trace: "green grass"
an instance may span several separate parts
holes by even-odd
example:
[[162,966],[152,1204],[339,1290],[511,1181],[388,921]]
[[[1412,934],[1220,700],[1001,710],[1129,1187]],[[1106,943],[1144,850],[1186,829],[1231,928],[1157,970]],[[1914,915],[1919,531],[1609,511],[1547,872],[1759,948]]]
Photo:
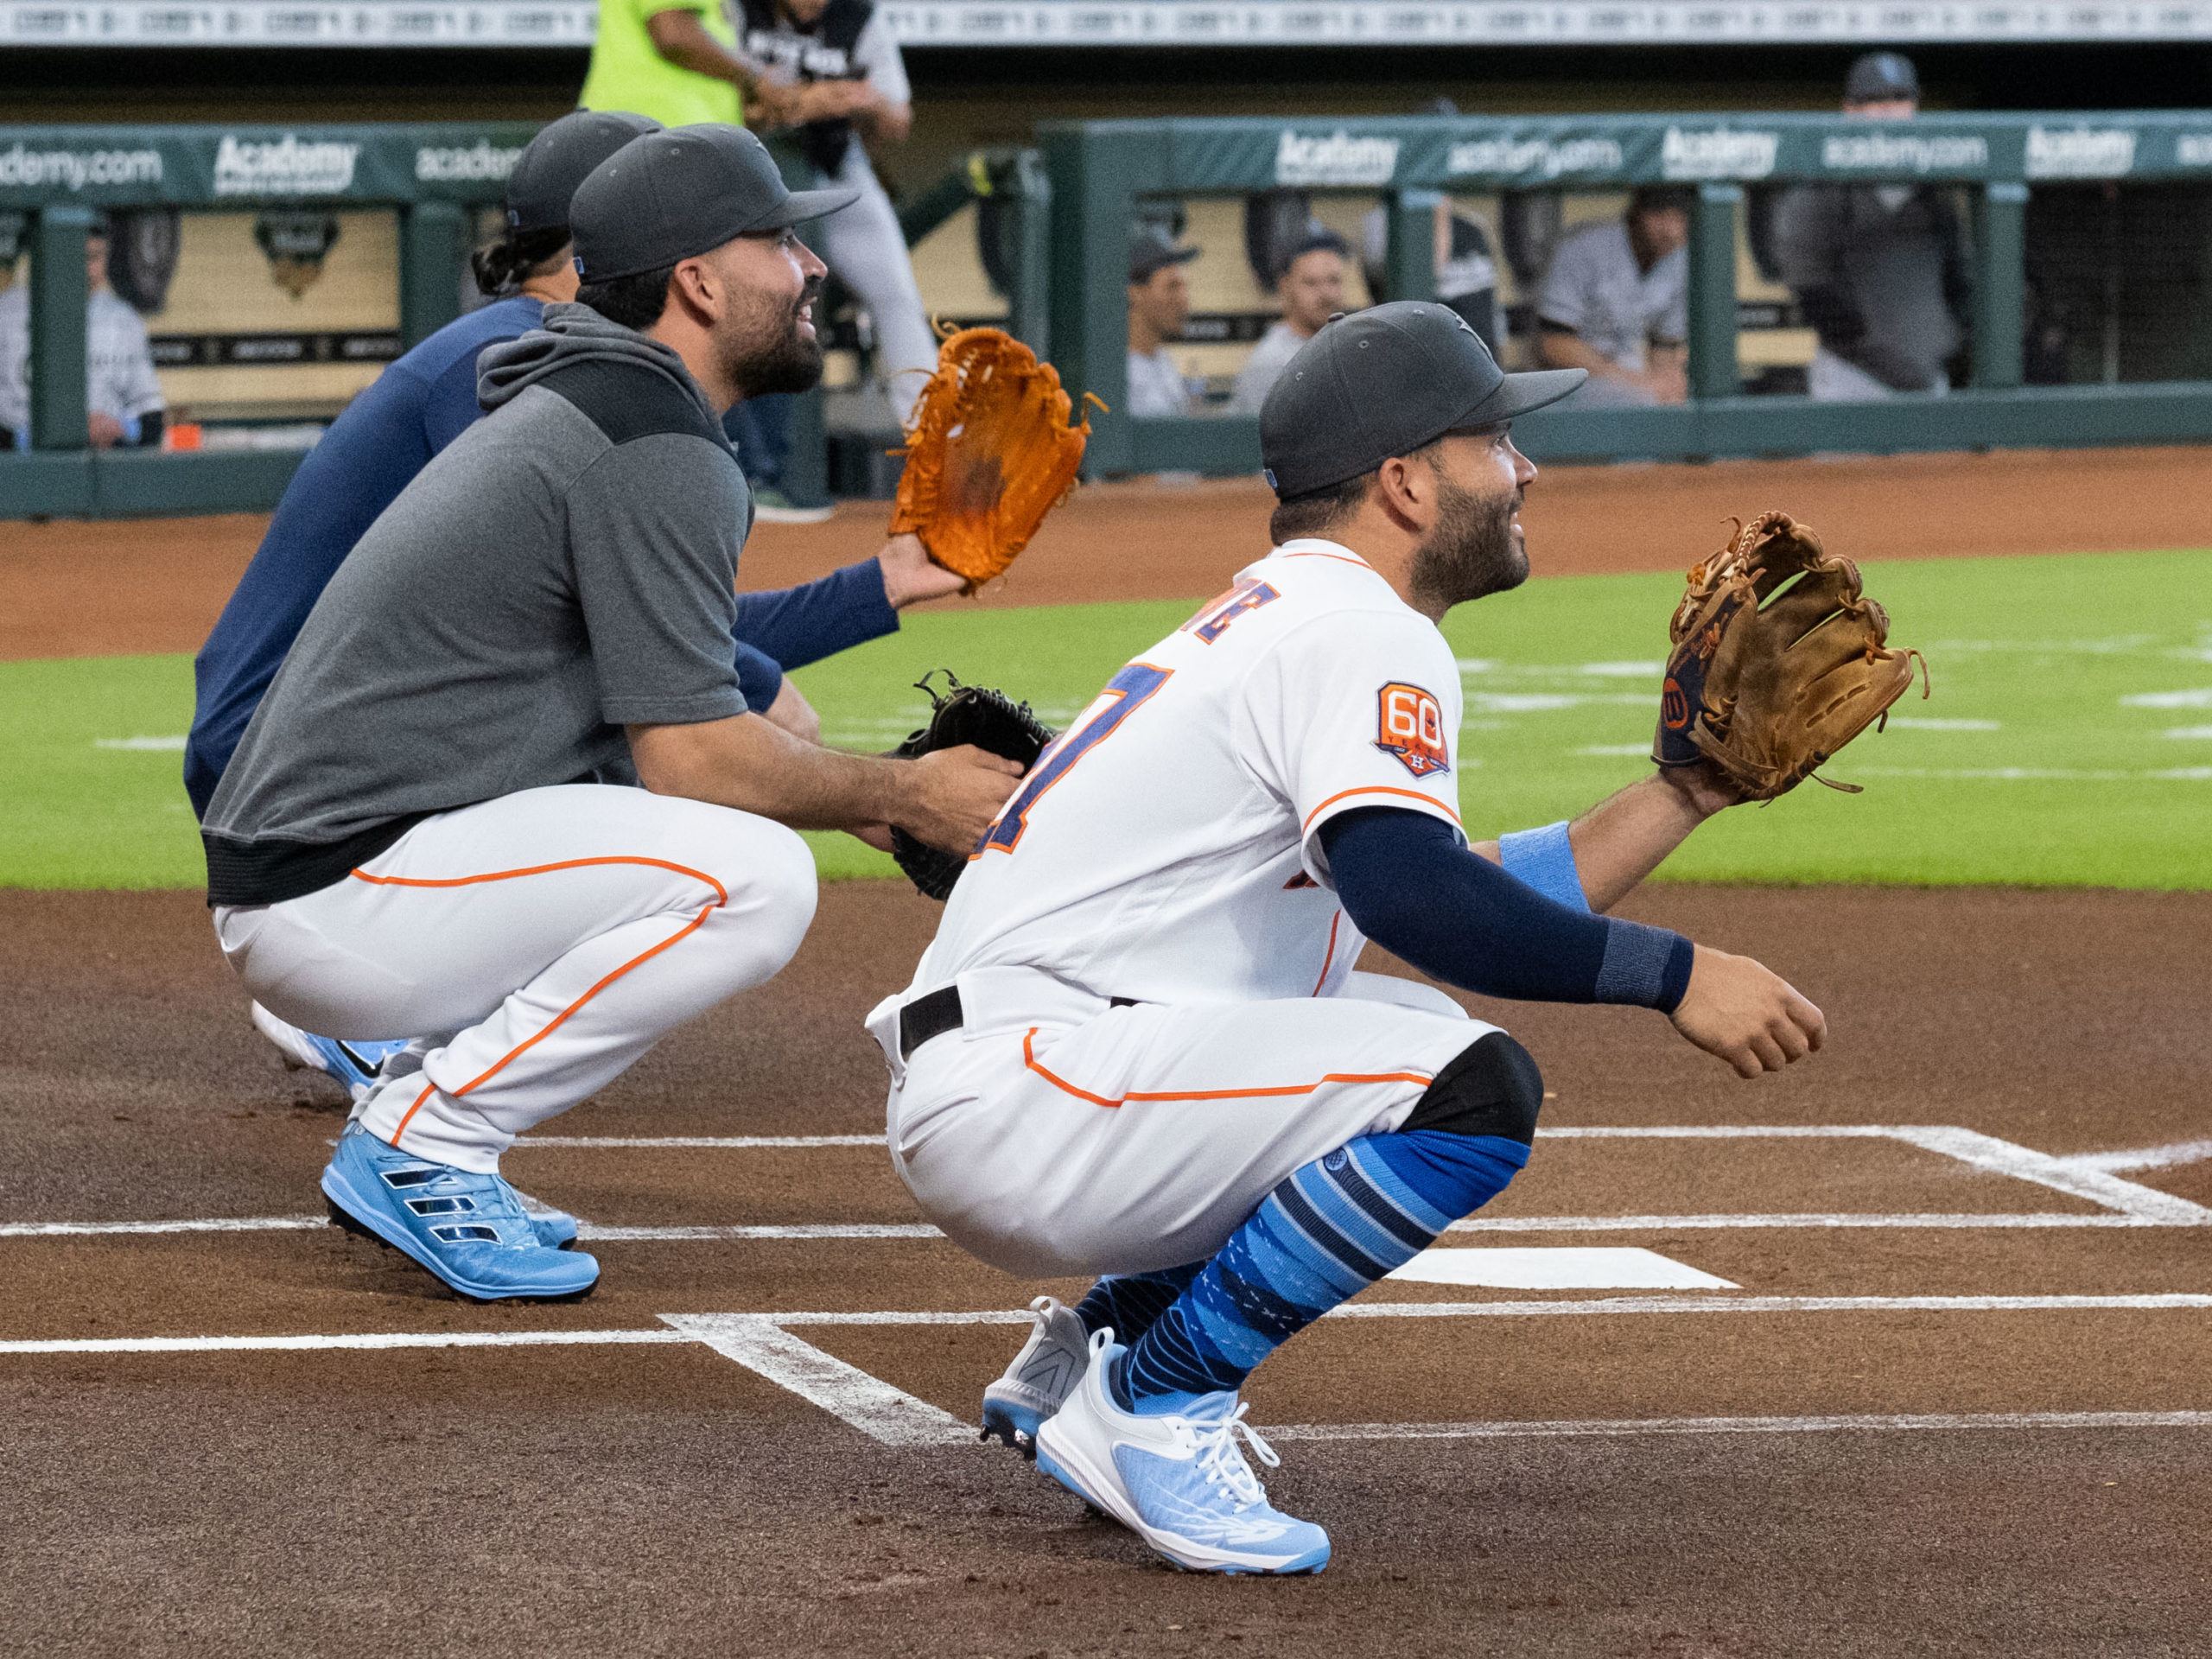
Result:
[[[1896,642],[1924,649],[1936,695],[1897,706],[1904,720],[1968,723],[1943,728],[1901,724],[1861,739],[1830,771],[1867,789],[1850,798],[1808,784],[1770,808],[1737,810],[1704,828],[1661,872],[1667,878],[1704,880],[2072,883],[2135,887],[2212,887],[2212,552],[1952,560],[1869,566],[1869,584],[1891,612]],[[1641,773],[1676,578],[1636,576],[1548,580],[1454,613],[1446,628],[1465,674],[1461,802],[1477,836],[1565,817]],[[192,702],[189,659],[179,657],[0,664],[0,703],[10,714],[0,753],[0,885],[71,887],[196,885],[202,870],[174,753],[96,747],[182,733]],[[1077,710],[1115,668],[1179,624],[1193,606],[1182,601],[920,614],[897,634],[798,674],[832,743],[886,749],[923,718],[927,703],[910,683],[938,665],[1028,696],[1056,724]],[[811,836],[825,877],[889,874],[890,861],[844,836]],[[2130,705],[2127,696],[2195,692],[2195,703]]]

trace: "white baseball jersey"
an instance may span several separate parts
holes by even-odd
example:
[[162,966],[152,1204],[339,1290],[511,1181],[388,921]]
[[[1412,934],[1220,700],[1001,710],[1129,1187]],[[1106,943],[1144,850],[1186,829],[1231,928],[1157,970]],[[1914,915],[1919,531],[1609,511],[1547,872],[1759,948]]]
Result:
[[1383,577],[1342,545],[1302,538],[1255,563],[1174,633],[1122,670],[1033,768],[967,867],[911,988],[923,993],[976,969],[1029,966],[1093,994],[1170,1005],[1328,996],[1342,991],[1363,941],[1337,901],[1317,832],[1336,814],[1373,805],[1418,810],[1457,824],[1457,740],[1462,702],[1454,656],[1433,623],[1403,603]]

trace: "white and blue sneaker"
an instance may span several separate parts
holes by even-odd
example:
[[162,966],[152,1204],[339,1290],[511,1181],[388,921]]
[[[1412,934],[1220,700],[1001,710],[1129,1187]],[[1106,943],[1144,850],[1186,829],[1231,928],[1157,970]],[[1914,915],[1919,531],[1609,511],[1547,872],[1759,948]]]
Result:
[[1278,1467],[1281,1459],[1243,1420],[1247,1408],[1230,1391],[1200,1395],[1181,1414],[1140,1414],[1122,1409],[1112,1395],[1109,1378],[1127,1352],[1103,1328],[1090,1338],[1089,1369],[1057,1413],[1042,1422],[1036,1433],[1037,1465],[1076,1494],[1130,1528],[1170,1562],[1186,1570],[1236,1573],[1294,1574],[1320,1573],[1329,1560],[1330,1542],[1323,1528],[1274,1511],[1237,1442],[1240,1435],[1263,1465]]
[[995,1439],[1033,1459],[1039,1427],[1055,1414],[1079,1382],[1090,1363],[1088,1337],[1077,1313],[1054,1298],[1040,1295],[1030,1306],[1036,1322],[1032,1334],[1001,1376],[986,1389],[983,1398],[981,1440]]
[[409,1046],[409,1039],[343,1041],[311,1033],[281,1020],[257,1001],[251,1005],[251,1016],[257,1029],[276,1048],[288,1070],[318,1070],[339,1083],[356,1103],[364,1097],[376,1080],[384,1060]]
[[550,1300],[580,1297],[594,1287],[600,1268],[593,1255],[544,1245],[511,1186],[497,1176],[475,1173],[400,1153],[355,1124],[343,1134],[320,1182],[334,1221],[348,1230],[403,1251],[463,1297],[485,1301],[505,1300]]
[[[250,1006],[254,1027],[276,1048],[288,1071],[320,1070],[340,1084],[358,1105],[366,1096],[385,1060],[409,1046],[410,1039],[348,1042],[310,1033],[276,1017],[257,1001]],[[575,1217],[544,1205],[530,1214],[537,1241],[549,1249],[571,1249],[580,1230]]]

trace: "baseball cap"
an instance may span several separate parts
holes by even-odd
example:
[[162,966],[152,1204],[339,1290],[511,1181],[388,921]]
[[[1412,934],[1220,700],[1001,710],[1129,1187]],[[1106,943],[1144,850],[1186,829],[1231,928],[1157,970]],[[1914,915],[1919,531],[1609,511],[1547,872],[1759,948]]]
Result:
[[1920,88],[1916,68],[1910,60],[1895,52],[1878,52],[1860,55],[1851,66],[1847,77],[1843,100],[1847,103],[1878,102],[1920,97]]
[[1286,265],[1307,253],[1317,251],[1329,251],[1348,258],[1351,253],[1350,246],[1340,234],[1325,227],[1312,228],[1285,249],[1283,255]]
[[1202,251],[1195,247],[1178,247],[1155,231],[1141,230],[1132,238],[1128,264],[1128,282],[1133,284],[1146,283],[1157,270],[1197,258]]
[[625,112],[577,111],[564,116],[542,129],[524,149],[506,182],[505,195],[506,225],[511,231],[525,232],[568,226],[571,199],[585,178],[603,162],[638,137],[661,130],[661,124],[645,116]]
[[1287,363],[1263,403],[1260,416],[1262,456],[1268,481],[1282,500],[1309,494],[1372,471],[1390,457],[1406,455],[1450,431],[1503,423],[1567,397],[1584,382],[1588,372],[1577,368],[1505,374],[1480,338],[1456,311],[1431,302],[1395,302],[1330,320]]
[[836,212],[859,199],[855,188],[791,192],[758,137],[735,125],[702,124],[658,130],[634,140],[596,167],[575,193],[569,213],[579,270],[585,283],[605,282],[660,269],[721,245],[743,234],[784,228]]

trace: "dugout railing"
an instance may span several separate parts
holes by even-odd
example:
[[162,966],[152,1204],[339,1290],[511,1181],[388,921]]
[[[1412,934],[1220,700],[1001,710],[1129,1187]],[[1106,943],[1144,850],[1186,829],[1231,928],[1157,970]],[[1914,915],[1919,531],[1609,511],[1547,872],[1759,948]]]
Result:
[[0,517],[101,516],[254,509],[271,506],[301,460],[297,451],[194,453],[89,448],[86,434],[86,238],[100,210],[173,207],[186,211],[390,207],[398,216],[398,315],[401,347],[413,345],[460,314],[459,278],[474,236],[474,210],[499,202],[505,178],[536,127],[520,123],[393,126],[260,127],[0,127],[0,208],[29,213],[25,243],[32,264],[29,315],[30,450],[0,454]]
[[[410,347],[460,315],[463,266],[475,239],[478,210],[499,205],[507,175],[537,127],[523,124],[321,126],[0,127],[0,212],[26,215],[22,250],[29,255],[29,449],[0,453],[0,519],[46,516],[104,516],[264,510],[273,506],[301,461],[300,450],[186,452],[91,448],[87,439],[85,240],[100,212],[162,208],[203,212],[391,210],[397,218],[398,348]],[[912,202],[901,222],[910,245],[971,201],[984,207],[994,263],[1004,271],[1008,328],[1040,350],[1045,347],[1049,187],[1033,150],[994,149],[969,155],[941,184]],[[794,423],[793,480],[810,489],[823,478],[825,437],[819,397],[804,398]]]
[[[1628,191],[1644,182],[1692,185],[1688,404],[1659,408],[1544,410],[1521,424],[1531,452],[1557,459],[1656,459],[2191,442],[2212,438],[2212,378],[2038,387],[2023,385],[2025,231],[2031,187],[2212,181],[2212,113],[2160,112],[1939,115],[1888,124],[1808,115],[1644,116],[1491,120],[1464,118],[1125,120],[1047,124],[1038,133],[1052,190],[1052,342],[1065,383],[1103,398],[1113,412],[1096,416],[1086,469],[1104,474],[1177,469],[1246,474],[1258,467],[1257,419],[1228,415],[1131,419],[1126,412],[1126,261],[1133,226],[1151,202],[1287,189],[1379,196],[1389,227],[1382,299],[1433,293],[1433,212],[1440,192]],[[1971,200],[1970,376],[1949,395],[1910,394],[1858,405],[1741,393],[1737,353],[1738,220],[1746,190],[1801,182],[1960,186]],[[2212,337],[2212,304],[2193,325]]]

